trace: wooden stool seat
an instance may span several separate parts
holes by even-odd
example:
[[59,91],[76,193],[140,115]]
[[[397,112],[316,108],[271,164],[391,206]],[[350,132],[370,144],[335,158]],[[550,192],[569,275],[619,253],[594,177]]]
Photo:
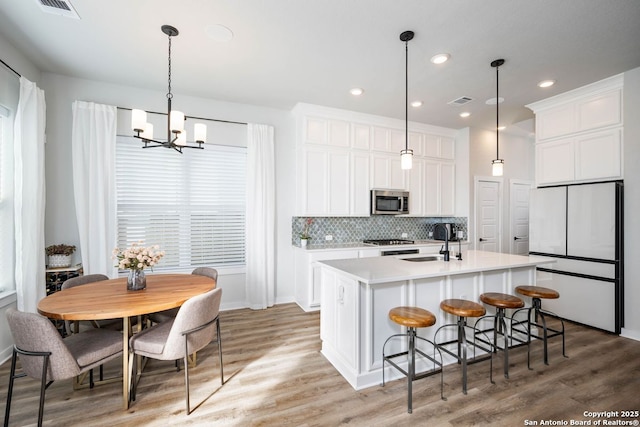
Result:
[[511,295],[502,293],[491,292],[487,293],[480,294],[480,300],[485,303],[492,306],[503,309],[513,309],[520,308],[524,307],[524,301],[518,297]]
[[467,300],[459,299],[448,299],[444,300],[440,303],[440,307],[443,311],[456,316],[463,317],[477,317],[484,316],[486,312],[485,308],[481,305],[475,302]]
[[533,286],[523,285],[515,288],[515,291],[520,294],[526,296],[533,298],[548,299],[558,299],[560,296],[558,292],[552,289],[538,286]]
[[389,311],[389,318],[394,322],[405,327],[416,328],[420,328],[432,326],[436,323],[436,316],[427,310],[416,307],[395,307]]

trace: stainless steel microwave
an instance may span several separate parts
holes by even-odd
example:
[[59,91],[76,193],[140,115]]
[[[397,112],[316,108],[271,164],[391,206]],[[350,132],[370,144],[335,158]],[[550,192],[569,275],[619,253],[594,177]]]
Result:
[[371,192],[371,215],[385,214],[394,215],[409,214],[409,192],[402,190],[373,189]]

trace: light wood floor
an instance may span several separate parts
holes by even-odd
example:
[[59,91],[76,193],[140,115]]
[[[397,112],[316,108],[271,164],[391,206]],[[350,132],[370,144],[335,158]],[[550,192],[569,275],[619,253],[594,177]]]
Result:
[[[488,382],[488,361],[470,366],[468,395],[462,395],[460,372],[456,364],[445,368],[445,401],[439,400],[439,377],[431,377],[414,382],[414,414],[406,413],[406,381],[400,380],[356,392],[320,354],[319,313],[305,313],[295,304],[287,304],[260,311],[240,310],[221,313],[225,378],[227,382],[221,388],[215,344],[198,353],[198,366],[192,372],[192,405],[205,400],[190,416],[185,415],[183,373],[174,372],[146,376],[140,381],[137,400],[127,412],[121,409],[121,383],[102,385],[90,390],[73,391],[70,380],[53,383],[47,392],[45,407],[45,426],[164,426],[187,425],[243,426],[333,426],[342,425],[367,426],[466,426],[470,425],[523,426],[526,420],[585,420],[584,411],[603,411],[640,410],[640,343],[573,324],[567,324],[567,359],[561,357],[560,339],[554,339],[550,347],[550,366],[541,363],[541,342],[534,343],[532,371],[526,368],[526,346],[510,352],[510,379],[505,379],[501,372],[502,354],[496,357],[494,367],[495,385]],[[10,426],[34,425],[37,419],[38,381],[23,378],[16,380]],[[0,368],[0,399],[3,417],[10,363],[6,362]],[[146,370],[170,368],[171,363],[151,361]],[[115,363],[107,368],[117,372],[119,365]]]

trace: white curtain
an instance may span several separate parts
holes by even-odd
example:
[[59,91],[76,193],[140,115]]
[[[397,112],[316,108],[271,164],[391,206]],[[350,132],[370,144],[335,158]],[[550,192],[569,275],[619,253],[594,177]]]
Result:
[[79,231],[79,238],[84,274],[105,274],[112,278],[118,277],[114,260],[111,259],[112,251],[117,245],[115,162],[117,107],[81,101],[73,101],[72,148],[73,178],[76,214]]
[[253,309],[263,309],[274,305],[275,299],[275,176],[274,153],[274,128],[270,126],[257,124],[248,124],[248,133],[247,166],[246,241],[246,293],[249,307]]
[[21,76],[20,81],[20,92],[14,128],[15,218],[15,275],[17,295],[17,306],[20,311],[37,312],[37,302],[46,295],[44,232],[45,190],[44,174],[46,109],[44,92],[34,83]]

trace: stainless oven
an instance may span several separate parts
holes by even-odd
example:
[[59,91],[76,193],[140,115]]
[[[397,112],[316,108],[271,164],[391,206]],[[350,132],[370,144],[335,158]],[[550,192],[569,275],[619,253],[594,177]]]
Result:
[[391,190],[373,189],[371,192],[371,215],[385,214],[396,215],[405,214],[409,214],[409,192],[402,190]]

